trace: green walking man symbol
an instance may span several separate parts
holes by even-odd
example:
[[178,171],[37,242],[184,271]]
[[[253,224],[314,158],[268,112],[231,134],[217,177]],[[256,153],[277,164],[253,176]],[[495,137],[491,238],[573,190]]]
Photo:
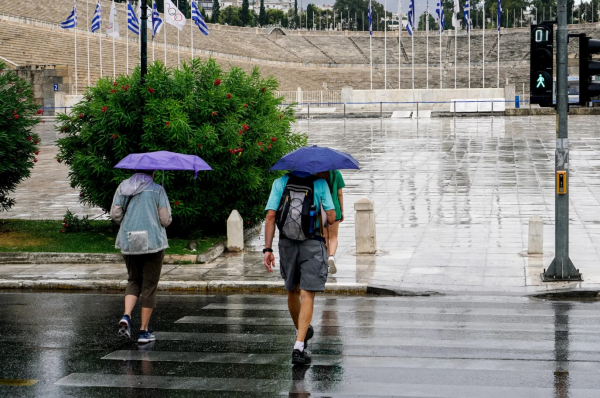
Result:
[[537,84],[536,88],[539,88],[541,86],[543,88],[545,88],[545,80],[541,73],[540,75],[539,73],[538,81],[537,79]]

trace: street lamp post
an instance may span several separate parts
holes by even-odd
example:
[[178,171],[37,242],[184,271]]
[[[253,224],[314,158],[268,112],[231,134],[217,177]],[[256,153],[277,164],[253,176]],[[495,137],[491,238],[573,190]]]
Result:
[[141,42],[140,49],[141,55],[140,53],[141,61],[140,60],[141,67],[141,84],[144,85],[145,83],[145,76],[147,73],[147,18],[148,20],[147,11],[147,0],[141,0],[141,17],[140,38]]

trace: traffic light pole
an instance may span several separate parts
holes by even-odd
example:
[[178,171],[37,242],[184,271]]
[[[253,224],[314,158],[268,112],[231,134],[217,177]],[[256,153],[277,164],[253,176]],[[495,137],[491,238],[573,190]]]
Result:
[[556,184],[555,201],[555,257],[550,266],[542,275],[543,281],[581,281],[582,277],[569,258],[569,203],[568,180],[569,167],[568,158],[569,154],[568,145],[568,58],[567,48],[568,44],[567,19],[567,0],[558,0],[557,9],[557,32],[556,37],[557,51],[556,55],[557,73],[557,93],[556,98],[557,108],[557,133],[555,157]]

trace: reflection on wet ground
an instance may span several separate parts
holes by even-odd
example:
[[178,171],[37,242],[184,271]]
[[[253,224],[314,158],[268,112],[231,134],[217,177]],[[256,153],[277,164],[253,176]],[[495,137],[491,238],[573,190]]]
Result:
[[[341,224],[337,274],[329,278],[329,283],[354,282],[384,285],[407,290],[434,290],[523,292],[545,290],[538,276],[552,261],[554,245],[554,178],[555,118],[550,116],[531,117],[441,118],[420,121],[364,119],[298,121],[296,130],[308,133],[310,143],[333,147],[350,153],[360,161],[362,168],[358,171],[342,171],[347,185],[344,191],[346,220]],[[600,284],[599,254],[596,247],[600,241],[600,142],[597,136],[600,119],[594,116],[574,116],[569,118],[570,178],[570,257],[585,279],[582,287]],[[61,217],[69,205],[76,209],[77,192],[69,191],[65,166],[51,160],[52,147],[43,147],[48,159],[41,156],[31,179],[21,185],[16,195],[21,207],[2,213],[0,217]],[[277,275],[267,275],[261,265],[262,235],[253,240],[247,253],[222,257],[208,266],[210,273],[196,266],[180,267],[164,276],[173,279],[199,278],[209,280],[261,280],[278,279]],[[373,256],[355,256],[353,202],[365,196],[375,201],[378,254]],[[539,215],[544,221],[544,256],[526,257],[528,221],[532,215]],[[43,199],[31,193],[43,191]]]
[[[3,293],[0,297],[0,396],[92,397],[151,396],[254,397],[288,396],[295,397],[382,396],[455,398],[462,397],[518,398],[523,397],[596,397],[600,384],[597,374],[600,370],[600,302],[550,302],[521,297],[455,296],[419,298],[317,297],[313,321],[315,336],[308,346],[314,357],[311,367],[291,367],[290,360],[296,332],[287,312],[286,297],[271,295],[160,295],[151,326],[156,330],[157,342],[144,346],[118,340],[116,333],[123,296],[105,294]],[[29,380],[35,384],[27,386],[8,386],[4,380]],[[134,315],[134,329],[139,326],[139,319]]]

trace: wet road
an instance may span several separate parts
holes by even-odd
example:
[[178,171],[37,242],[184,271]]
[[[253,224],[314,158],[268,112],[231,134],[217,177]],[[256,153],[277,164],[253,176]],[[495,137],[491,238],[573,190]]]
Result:
[[295,330],[287,315],[285,296],[249,295],[180,295],[160,296],[157,314],[152,323],[157,333],[157,342],[144,347],[117,340],[116,327],[122,308],[122,296],[106,294],[26,293],[0,293],[0,396],[93,397],[199,396],[206,397],[253,397],[290,396],[294,397],[381,396],[453,398],[461,397],[510,398],[519,397],[596,397],[600,395],[600,302],[552,302],[520,297],[458,296],[387,298],[322,296],[318,298],[314,317],[315,337],[312,341],[313,366],[292,369],[290,358]]

